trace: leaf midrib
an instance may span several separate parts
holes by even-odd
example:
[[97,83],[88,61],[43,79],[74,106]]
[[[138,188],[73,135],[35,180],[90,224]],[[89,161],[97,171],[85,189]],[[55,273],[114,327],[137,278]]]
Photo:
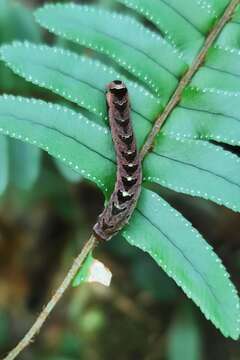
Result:
[[[75,81],[81,82],[99,92],[105,95],[105,91],[98,88],[85,80],[79,79],[77,76],[75,77],[68,73],[58,68],[54,69],[54,68],[48,65],[44,64],[39,64],[37,65],[42,66],[46,68],[51,70],[52,71],[58,72],[64,76],[71,79]],[[132,110],[133,112],[137,114],[141,117],[145,119],[148,122],[152,124],[151,120],[143,115],[141,114],[137,111],[133,109]]]
[[206,39],[201,49],[189,68],[185,74],[184,74],[174,92],[163,111],[156,120],[141,150],[140,155],[142,160],[153,147],[157,135],[161,129],[164,123],[177,105],[181,99],[183,93],[185,89],[189,84],[195,74],[204,61],[207,55],[208,51],[213,44],[224,27],[229,20],[230,20],[233,13],[239,3],[239,0],[232,0],[228,5],[219,19],[215,24]]
[[216,72],[218,72],[229,75],[236,77],[238,77],[239,79],[240,75],[240,74],[235,73],[225,70],[218,68],[216,68],[210,65],[205,64],[204,67],[205,68],[212,70]]
[[168,3],[164,0],[160,0],[161,2],[171,9],[172,9],[172,11],[176,13],[181,17],[197,31],[201,36],[202,37],[204,38],[205,36],[205,34],[199,29],[185,16],[177,9],[172,5]]
[[87,28],[91,30],[93,30],[97,33],[99,33],[104,36],[108,37],[114,40],[115,41],[117,41],[126,46],[142,54],[158,66],[159,66],[169,74],[173,76],[176,80],[178,79],[176,75],[175,74],[171,72],[171,70],[166,67],[162,64],[152,57],[147,53],[141,49],[137,48],[132,44],[128,43],[122,39],[118,37],[98,29],[93,26],[91,26],[91,27],[85,24],[85,28]]
[[196,268],[192,262],[184,253],[181,248],[179,248],[175,242],[171,240],[171,238],[162,230],[152,221],[138,208],[136,210],[155,228],[173,245],[181,254],[186,260],[188,262],[189,262],[193,269],[202,279],[206,284],[210,292],[218,304],[221,305],[222,303],[215,294],[212,287],[209,283],[207,279],[204,274],[203,274]]
[[240,188],[240,184],[237,183],[233,181],[222,175],[220,175],[208,169],[205,169],[195,164],[189,163],[185,161],[180,160],[173,157],[172,157],[152,151],[153,154],[160,157],[165,158],[178,163],[188,166],[207,173],[215,176],[231,184]]
[[231,119],[235,121],[240,122],[240,118],[235,117],[230,115],[225,115],[224,113],[211,111],[197,108],[193,108],[182,105],[178,105],[177,108],[186,110],[188,111],[205,113],[211,115],[222,116],[222,117]]
[[[76,76],[71,75],[71,74],[64,71],[56,66],[56,68],[53,67],[36,61],[34,62],[37,66],[42,67],[51,70],[51,71],[59,73],[64,76],[80,83],[82,83],[92,88],[102,94],[105,95],[105,91],[101,89],[89,82],[85,80],[81,79]],[[148,122],[148,123],[152,124],[152,123],[151,119],[142,114],[138,111],[136,109],[132,108],[132,112],[138,115]],[[72,100],[70,99],[68,98],[68,100]],[[32,63],[29,64],[32,65]],[[76,102],[74,101],[73,101],[74,103]]]
[[58,129],[54,126],[51,127],[47,125],[36,121],[30,120],[26,118],[21,117],[17,117],[12,114],[8,113],[0,113],[1,116],[11,117],[16,120],[19,121],[29,122],[31,124],[46,128],[52,131],[55,131],[61,135],[68,138],[91,151],[97,154],[104,159],[109,161],[115,165],[116,165],[116,162],[110,158],[97,151],[84,143],[83,143],[77,139],[75,137],[65,133]]
[[139,212],[146,220],[163,235],[180,253],[192,267],[195,272],[200,276],[213,297],[227,316],[229,316],[229,307],[227,308],[224,306],[225,302],[218,298],[215,293],[214,289],[208,281],[208,278],[200,271],[195,267],[191,260],[187,257],[179,246],[162,230],[152,221],[137,207],[135,211]]

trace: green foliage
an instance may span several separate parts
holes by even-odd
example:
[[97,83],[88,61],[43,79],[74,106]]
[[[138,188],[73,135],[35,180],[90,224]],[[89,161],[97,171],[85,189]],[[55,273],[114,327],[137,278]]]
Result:
[[[35,182],[38,176],[40,168],[40,149],[31,146],[18,141],[8,139],[1,136],[0,144],[1,152],[0,193],[1,195],[3,193],[9,183],[24,189],[30,188]],[[21,5],[12,1],[0,0],[0,43],[8,42],[14,39],[25,40],[27,39],[32,41],[39,42],[41,37],[39,29],[35,22],[32,13]],[[16,90],[18,91],[22,90],[28,95],[30,88],[29,84],[25,83],[21,80],[13,75],[13,73],[2,64],[0,64],[0,75],[1,81],[0,88],[0,92]]]
[[0,193],[2,193],[5,189],[7,185],[8,181],[8,139],[4,136],[1,135],[0,138],[0,160],[1,166],[0,185]]
[[[105,93],[105,85],[114,78],[119,78],[120,74],[108,66],[105,66],[97,61],[91,60],[84,56],[80,56],[56,47],[38,46],[27,43],[15,43],[10,46],[3,46],[1,52],[2,56],[11,68],[18,74],[22,76],[27,80],[53,91],[58,94],[84,108],[98,117],[102,122],[106,123],[107,119]],[[155,119],[161,108],[159,100],[141,86],[128,80],[121,76],[126,82],[131,92],[131,100],[133,113],[133,117],[140,131],[145,135],[150,128],[150,123]],[[71,67],[68,66],[70,61]],[[31,63],[28,62],[31,58]],[[145,128],[145,133],[142,132]]]
[[4,311],[1,310],[0,313],[0,347],[1,347],[9,340],[10,334],[10,328],[9,319],[7,315]]
[[[219,20],[228,1],[224,0],[207,2],[189,0],[187,8],[184,1],[170,0],[166,1],[122,0],[120,2],[134,9],[153,23],[162,33],[152,32],[131,16],[121,15],[98,8],[69,4],[48,5],[36,11],[36,18],[41,24],[52,32],[76,43],[101,53],[119,66],[118,70],[85,57],[58,48],[26,43],[15,43],[1,47],[2,58],[13,71],[36,85],[50,90],[84,109],[84,117],[66,107],[33,99],[5,95],[0,98],[0,130],[1,134],[38,146],[82,176],[96,183],[108,197],[113,189],[116,167],[111,137],[107,124],[104,88],[107,83],[115,78],[121,78],[127,83],[131,98],[133,123],[137,138],[138,146],[142,146],[156,118],[163,110],[181,78],[198,54],[209,32]],[[236,21],[227,24],[214,45],[209,51],[204,63],[184,91],[179,103],[170,115],[156,140],[152,151],[144,161],[144,186],[150,183],[158,183],[176,191],[204,198],[239,212],[240,206],[239,160],[236,155],[224,150],[218,145],[211,144],[208,140],[235,145],[240,144],[239,109],[239,46],[237,40],[240,27],[236,14]],[[201,309],[204,314],[227,336],[237,339],[239,335],[239,302],[236,292],[220,260],[207,243],[186,219],[157,195],[143,188],[139,203],[130,223],[123,232],[123,236],[132,244],[147,252]],[[6,144],[2,141],[2,162],[5,163]]]
[[79,286],[80,284],[86,282],[84,281],[88,281],[87,280],[89,273],[90,268],[94,260],[94,259],[91,253],[90,253],[84,262],[80,270],[74,279],[72,285],[75,287]]
[[29,189],[35,182],[39,174],[40,160],[41,153],[40,153],[39,149],[27,144],[23,144],[22,142],[16,140],[10,139],[9,144],[9,152],[10,176],[9,181],[14,184],[14,185],[24,189]]
[[139,287],[141,290],[146,291],[151,294],[153,298],[158,300],[164,303],[173,303],[176,298],[178,294],[178,290],[173,281],[171,281],[164,271],[159,271],[157,264],[152,261],[150,257],[140,256],[137,252],[136,258],[133,262],[132,271],[132,277],[134,281]]
[[[46,15],[46,7],[37,11],[37,18],[40,23],[47,28],[64,37],[77,43],[91,48],[109,56],[133,75],[137,77],[151,87],[154,91],[165,99],[170,96],[177,84],[177,78],[182,75],[186,69],[186,65],[178,58],[169,44],[160,37],[154,34],[145,28],[131,17],[118,15],[99,8],[85,6],[81,7],[56,5],[47,7],[47,18]],[[118,26],[115,26],[117,21]],[[138,37],[138,42],[135,41]]]
[[201,309],[207,318],[211,319],[216,326],[221,329],[226,336],[238,337],[238,315],[239,311],[238,298],[234,288],[229,281],[228,276],[220,260],[201,236],[182,215],[170,206],[160,197],[149,190],[143,189],[141,197],[137,208],[130,223],[123,232],[124,237],[132,244],[149,253],[168,275],[173,278],[176,282],[184,291]]
[[82,178],[82,176],[75,171],[70,168],[63,163],[63,162],[56,160],[55,162],[57,167],[62,175],[68,180],[73,183],[75,183],[79,182]]
[[0,132],[10,135],[12,137],[40,147],[51,155],[67,164],[71,168],[81,175],[97,183],[100,188],[106,192],[111,192],[114,180],[115,164],[114,155],[109,129],[90,121],[81,115],[67,108],[38,100],[11,96],[6,96],[0,97],[0,109],[1,125]]
[[186,307],[180,308],[181,310],[171,325],[168,336],[168,342],[167,346],[168,358],[170,360],[176,360],[180,359],[191,360],[202,360],[201,336],[195,315],[190,306]]
[[203,44],[207,33],[214,23],[222,13],[225,7],[230,2],[227,0],[215,0],[207,2],[203,1],[196,2],[192,0],[188,1],[187,7],[185,0],[172,0],[159,2],[158,0],[152,0],[148,2],[144,0],[117,0],[121,3],[135,10],[144,16],[154,24],[165,36],[170,44],[181,53],[188,64],[191,64],[194,58]]
[[154,150],[147,158],[144,164],[145,175],[147,180],[155,182],[174,190],[211,200],[221,205],[224,205],[236,211],[240,211],[240,183],[238,175],[240,171],[240,162],[239,157],[224,150],[220,147],[209,143],[205,141],[187,140],[180,140],[169,138],[168,136],[160,135],[157,140]]
[[[5,160],[0,163],[2,164],[0,176],[0,195],[4,192],[9,184],[22,189],[27,189],[31,188],[39,176],[41,164],[41,152],[39,148],[14,140],[2,140],[7,142],[6,146],[7,150],[1,155]],[[14,1],[0,0],[0,43],[6,43],[16,39],[21,40],[31,40],[38,44],[41,40],[41,34],[40,29],[34,20],[33,14],[24,6]],[[20,77],[14,76],[13,72],[1,63],[0,66],[0,75],[1,81],[0,88],[0,92],[18,92],[20,91],[26,95],[30,94],[33,87],[28,83],[23,81]],[[81,177],[75,172],[71,170],[63,164],[56,161],[56,165],[63,176],[72,182],[78,181]]]

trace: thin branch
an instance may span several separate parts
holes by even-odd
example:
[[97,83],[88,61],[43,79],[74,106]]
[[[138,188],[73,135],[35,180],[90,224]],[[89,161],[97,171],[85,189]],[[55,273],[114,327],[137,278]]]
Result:
[[157,119],[146,140],[142,148],[140,155],[142,160],[151,149],[154,143],[155,138],[162,127],[164,123],[168,117],[180,100],[183,92],[185,88],[190,82],[194,75],[197,71],[205,59],[208,51],[215,41],[226,23],[230,20],[233,13],[236,7],[240,2],[240,0],[232,0],[225,10],[223,14],[219,20],[215,25],[209,34],[201,50],[196,58],[193,63],[185,74],[180,81],[174,93],[170,99],[164,110]]
[[12,360],[16,358],[33,340],[34,336],[39,332],[42,326],[46,320],[69,286],[79,270],[80,267],[90,252],[93,250],[97,243],[97,240],[93,234],[86,243],[78,256],[74,261],[71,267],[63,281],[51,299],[43,310],[38,317],[32,326],[21,341],[18,344],[3,360]]

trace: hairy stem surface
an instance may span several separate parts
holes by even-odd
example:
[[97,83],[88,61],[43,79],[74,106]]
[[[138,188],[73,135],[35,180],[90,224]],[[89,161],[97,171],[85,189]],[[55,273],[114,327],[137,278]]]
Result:
[[42,326],[56,305],[62,297],[64,293],[69,286],[79,270],[79,269],[88,255],[94,248],[97,242],[96,238],[92,235],[89,240],[85,244],[77,258],[74,260],[72,265],[66,276],[61,284],[54,294],[51,299],[46,306],[42,311],[32,326],[23,338],[11,352],[7,356],[4,360],[12,360],[16,358],[33,340],[34,336],[39,332]]

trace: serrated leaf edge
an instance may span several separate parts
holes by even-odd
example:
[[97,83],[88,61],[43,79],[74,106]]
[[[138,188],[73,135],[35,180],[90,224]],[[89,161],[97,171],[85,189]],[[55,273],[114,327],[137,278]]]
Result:
[[[160,266],[177,284],[185,293],[201,310],[205,316],[207,320],[211,319],[215,325],[226,337],[230,336],[236,340],[239,338],[240,328],[240,313],[238,310],[239,316],[236,320],[237,326],[235,330],[236,335],[231,334],[225,331],[218,322],[214,316],[209,315],[204,307],[200,304],[198,300],[187,286],[183,285],[181,280],[178,280],[177,276],[163,263],[162,259],[159,259],[159,255],[141,246],[141,247],[137,245],[137,241],[132,238],[128,233],[127,230],[123,230],[123,236],[133,245],[138,247],[149,254]],[[191,228],[191,230],[197,238],[203,238],[199,232],[194,228],[190,222],[183,217],[181,213],[180,213],[157,195],[152,192],[151,196],[158,201],[163,202],[163,206],[169,206],[170,210],[173,214],[173,215],[178,217],[180,216],[182,221],[186,227]],[[224,273],[224,277],[230,278],[230,276],[226,269],[221,260],[215,253],[210,245],[206,245],[206,250],[210,252],[211,256],[215,257],[215,260],[219,265],[220,270]],[[231,281],[229,279],[229,286],[236,302],[236,309],[239,310],[240,308],[240,303],[237,290]]]
[[[203,192],[199,190],[196,191],[190,188],[185,188],[184,186],[178,187],[180,186],[175,186],[171,183],[165,180],[158,177],[152,176],[144,176],[143,181],[155,182],[161,185],[177,192],[182,193],[188,194],[195,197],[200,197],[205,199],[210,200],[220,205],[228,207],[236,212],[240,212],[240,205],[233,204],[228,201],[224,201],[220,198],[210,194],[207,191]],[[196,146],[203,146],[208,148],[212,151],[221,152],[223,155],[232,160],[235,160],[236,164],[240,164],[240,159],[237,155],[223,149],[219,146],[208,143],[207,141],[191,139],[173,139],[181,143],[192,143]],[[169,136],[161,132],[157,136],[157,138],[162,137]]]
[[[71,58],[78,61],[83,63],[86,62],[91,65],[99,67],[99,71],[107,72],[112,75],[118,79],[126,78],[109,66],[106,66],[98,60],[93,60],[87,57],[82,55],[78,55],[68,50],[63,49],[59,47],[50,47],[46,45],[39,45],[25,41],[23,42],[15,41],[10,44],[4,45],[0,47],[0,54],[1,58],[12,71],[16,74],[22,77],[26,80],[38,86],[48,89],[81,106],[93,113],[100,116],[103,120],[107,121],[108,117],[103,114],[102,112],[98,112],[96,108],[91,106],[87,103],[77,97],[73,97],[70,93],[64,90],[64,91],[51,85],[47,85],[44,81],[40,81],[20,70],[17,66],[12,64],[7,58],[4,54],[4,51],[11,48],[20,48],[33,49],[41,51],[47,51],[52,50],[56,53],[67,56],[71,61]],[[134,88],[141,93],[141,95],[145,97],[149,97],[154,100],[157,104],[161,104],[160,100],[142,86],[141,86],[135,82],[128,80],[129,86]],[[81,95],[79,93],[79,98]]]
[[[14,132],[11,132],[0,127],[0,134],[6,135],[11,137],[39,147],[48,153],[55,158],[62,161],[66,165],[84,177],[94,182],[102,189],[104,193],[107,193],[109,190],[104,183],[100,179],[93,176],[84,169],[80,169],[79,164],[73,163],[70,158],[63,157],[59,154],[53,154],[47,145],[34,139],[27,137],[22,136],[22,134]],[[37,100],[33,98],[24,98],[24,97],[8,95],[4,94],[4,95],[0,96],[0,99],[17,101],[22,103],[35,104],[49,106],[50,109],[54,108],[57,111],[62,112],[69,113],[70,116],[75,116],[79,117],[82,121],[86,121],[86,123],[93,127],[95,127],[100,131],[106,136],[110,136],[109,131],[105,128],[87,119],[81,115],[63,106],[62,106],[41,100]]]
[[[161,96],[157,83],[155,85],[154,79],[149,79],[147,74],[143,74],[126,61],[124,57],[122,58],[117,57],[117,55],[104,48],[104,46],[99,46],[86,40],[75,37],[70,35],[66,35],[66,33],[56,29],[50,26],[44,21],[40,19],[39,14],[43,11],[57,7],[66,8],[75,8],[80,7],[80,5],[72,4],[64,4],[58,3],[56,4],[48,4],[36,10],[35,15],[36,20],[40,25],[59,36],[79,44],[90,48],[106,55],[110,57],[121,66],[128,71],[148,85],[154,92],[157,96]],[[157,34],[147,29],[142,25],[135,20],[128,16],[124,15],[119,15],[119,13],[107,11],[100,8],[95,7],[91,6],[81,5],[81,9],[87,12],[98,12],[100,17],[103,12],[107,14],[111,15],[120,21],[124,18],[128,18],[130,23],[136,23],[137,26],[148,34],[165,44],[166,43],[171,49],[171,44],[169,43]],[[178,58],[182,60],[181,55],[174,46],[173,52]],[[178,80],[176,76],[176,80]]]

